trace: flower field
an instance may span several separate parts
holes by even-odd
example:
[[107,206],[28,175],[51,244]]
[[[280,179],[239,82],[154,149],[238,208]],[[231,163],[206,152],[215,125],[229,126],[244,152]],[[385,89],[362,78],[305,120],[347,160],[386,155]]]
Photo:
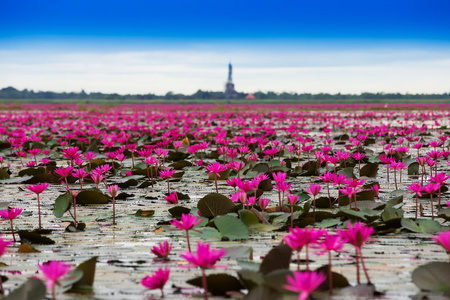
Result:
[[186,297],[224,299],[353,299],[358,298],[409,299],[413,297],[450,297],[450,199],[447,185],[450,181],[450,105],[366,105],[131,105],[113,106],[38,105],[6,106],[0,112],[0,188],[2,196],[0,207],[1,228],[0,255],[3,299],[181,299]]

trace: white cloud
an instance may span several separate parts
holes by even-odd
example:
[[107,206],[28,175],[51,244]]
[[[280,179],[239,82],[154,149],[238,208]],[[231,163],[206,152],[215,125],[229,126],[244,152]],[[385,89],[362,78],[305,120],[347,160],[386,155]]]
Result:
[[218,47],[140,51],[110,51],[106,52],[57,50],[49,51],[34,49],[0,51],[0,87],[13,86],[19,89],[62,91],[79,91],[83,89],[89,92],[122,93],[149,93],[164,94],[169,91],[190,94],[199,89],[219,91],[223,89],[227,76],[227,65],[231,57],[234,68],[234,82],[238,91],[251,92],[259,91],[298,92],[358,93],[363,92],[440,93],[449,91],[450,73],[450,52],[446,49],[402,49],[398,48],[358,49],[335,49],[324,47],[320,49],[304,49],[297,47],[283,49],[248,47],[235,50]]

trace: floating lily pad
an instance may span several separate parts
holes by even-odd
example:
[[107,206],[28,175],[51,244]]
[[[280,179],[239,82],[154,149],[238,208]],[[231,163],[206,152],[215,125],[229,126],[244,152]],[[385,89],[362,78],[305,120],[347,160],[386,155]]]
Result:
[[183,215],[181,214],[188,214],[190,213],[190,209],[182,206],[177,206],[173,207],[168,210],[172,217],[177,218],[179,218]]
[[68,209],[69,209],[70,205],[70,199],[71,197],[69,193],[67,192],[57,197],[54,204],[53,214],[58,218],[61,218]]
[[346,175],[348,179],[354,179],[356,178],[355,174],[354,176],[353,167],[348,167],[343,169],[342,169],[338,171],[337,172],[338,176],[340,174]]
[[8,295],[1,298],[4,300],[38,300],[45,299],[46,293],[47,291],[45,283],[41,280],[33,278],[30,278],[22,285],[18,288],[14,290]]
[[77,225],[76,229],[75,227],[75,223],[73,222],[71,222],[65,229],[66,232],[73,232],[80,231],[84,231],[86,224],[82,222],[78,222]]
[[266,179],[259,182],[258,186],[258,190],[259,189],[263,191],[271,191],[273,190],[273,186],[270,179]]
[[424,265],[418,267],[413,271],[412,275],[412,279],[415,285],[422,290],[429,291],[433,291],[444,292],[450,290],[450,271],[449,273],[450,265],[448,262],[431,262]]
[[43,236],[38,233],[25,230],[19,230],[18,233],[22,242],[25,242],[29,244],[44,244],[48,245],[56,243],[55,242],[55,241],[47,237]]
[[134,194],[129,194],[125,192],[122,192],[118,194],[115,199],[118,200],[124,200],[131,197],[134,197]]
[[152,217],[155,213],[155,211],[153,210],[142,210],[140,209],[136,211],[135,216],[138,217]]
[[442,231],[442,226],[437,221],[428,219],[419,219],[415,221],[411,219],[408,219],[404,218],[401,220],[401,224],[404,228],[417,233],[422,233],[433,234]]
[[200,215],[207,218],[211,218],[216,216],[223,215],[236,211],[237,209],[236,205],[227,197],[223,195],[215,193],[210,193],[198,201],[197,208],[199,209]]
[[109,203],[107,197],[103,193],[96,189],[92,189],[88,190],[83,190],[82,192],[78,193],[77,199],[77,203],[84,204],[84,205],[97,204],[107,204]]
[[10,171],[6,168],[0,168],[0,180],[3,179],[9,179],[10,177]]
[[248,210],[240,210],[239,212],[239,216],[242,222],[248,227],[254,224],[260,223],[259,222],[259,220],[257,216],[252,212]]
[[360,171],[360,176],[372,177],[376,177],[378,170],[379,164],[377,163],[371,163],[369,162],[362,167]]
[[127,188],[131,186],[136,186],[140,183],[135,179],[128,179],[127,181],[120,183],[116,184],[119,186],[117,187],[123,188]]
[[269,172],[270,168],[268,164],[266,163],[259,163],[255,165],[252,169],[252,171],[254,171],[260,173],[265,173]]
[[414,162],[408,165],[407,174],[410,175],[419,175],[419,164],[418,162]]
[[[217,176],[217,181],[218,180],[227,180],[229,177],[230,169],[227,169],[227,170],[220,172],[219,173],[220,176]],[[215,180],[215,176],[216,176],[214,173],[209,173],[208,175],[208,179],[211,180]]]
[[288,269],[291,261],[292,249],[285,244],[279,244],[279,245],[270,250],[261,263],[259,271],[263,274],[266,275],[276,270],[283,269]]
[[201,229],[197,229],[200,231],[194,231],[189,234],[192,236],[196,236],[201,238],[209,242],[214,241],[219,241],[223,238],[222,237],[218,230],[212,227],[202,227]]
[[[207,276],[207,281],[208,291],[214,296],[224,296],[228,294],[226,293],[233,292],[237,292],[244,288],[240,281],[235,277],[228,274],[221,273],[223,274],[212,274]],[[187,283],[197,287],[202,287],[202,277],[196,277],[196,278],[188,280]]]
[[222,236],[226,237],[230,240],[237,240],[246,239],[249,237],[249,233],[248,229],[243,222],[235,217],[228,215],[222,215],[214,218],[214,223]]
[[73,285],[70,291],[75,293],[78,292],[84,292],[91,291],[92,293],[92,289],[94,282],[96,268],[97,258],[99,257],[93,257],[81,263],[76,269],[82,271],[83,276],[75,283]]
[[53,174],[46,173],[43,173],[34,175],[30,178],[28,178],[25,182],[29,184],[44,183],[59,183],[59,177],[53,175]]

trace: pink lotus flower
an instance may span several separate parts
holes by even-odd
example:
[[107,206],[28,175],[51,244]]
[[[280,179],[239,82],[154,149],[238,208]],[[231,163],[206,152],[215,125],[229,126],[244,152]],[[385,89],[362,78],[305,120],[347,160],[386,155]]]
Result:
[[321,251],[316,254],[321,255],[328,253],[328,272],[329,286],[329,290],[330,296],[332,293],[332,288],[333,284],[332,279],[333,278],[332,273],[332,259],[331,252],[333,251],[338,252],[342,251],[343,246],[345,242],[342,240],[341,236],[337,235],[332,235],[327,232],[326,231],[323,241],[319,242],[318,247]]
[[214,173],[215,175],[215,181],[216,193],[218,193],[217,181],[217,177],[220,177],[220,172],[227,170],[227,167],[223,165],[218,162],[215,162],[205,167],[209,173]]
[[113,198],[113,225],[116,225],[115,218],[115,197],[118,193],[118,185],[110,185],[112,186],[108,186],[108,191]]
[[160,172],[160,177],[163,179],[168,179],[172,178],[173,174],[175,174],[176,170],[171,170],[167,168],[168,169],[162,170]]
[[14,242],[16,242],[15,236],[14,232],[13,221],[18,215],[20,215],[23,210],[24,209],[16,208],[11,208],[9,211],[8,209],[2,210],[0,212],[0,217],[2,218],[2,222],[3,221],[9,220],[10,222],[11,229]]
[[294,272],[292,277],[288,275],[286,278],[288,284],[282,287],[286,289],[293,292],[300,293],[298,299],[299,300],[304,300],[309,299],[309,295],[321,285],[325,281],[326,277],[324,274],[311,271],[307,271],[303,272]]
[[370,235],[374,233],[374,229],[372,227],[368,227],[364,224],[359,221],[352,225],[349,221],[347,224],[348,229],[339,231],[340,236],[347,242],[354,246],[356,254],[357,260],[357,278],[358,284],[360,284],[359,277],[359,271],[358,260],[360,260],[367,280],[370,285],[371,282],[364,263],[364,260],[361,249],[362,247],[368,239]]
[[[7,248],[9,245],[13,243],[13,241],[8,241],[4,240],[2,236],[0,236],[0,257],[1,257],[6,253],[8,249]],[[0,279],[1,281],[1,277]]]
[[449,260],[450,258],[450,231],[443,231],[445,232],[440,232],[438,235],[433,237],[433,239],[437,244],[441,246],[447,251],[449,255]]
[[94,171],[93,170],[90,174],[90,175],[92,179],[96,185],[97,190],[98,189],[98,185],[103,181],[103,175]]
[[190,251],[189,251],[179,255],[185,259],[189,262],[191,267],[200,267],[201,269],[214,268],[217,261],[221,259],[227,252],[223,249],[218,250],[214,248],[210,248],[210,244],[198,242],[197,245],[197,252],[198,253],[194,254]]
[[62,177],[58,180],[64,179],[66,184],[66,188],[69,189],[67,178],[69,176],[70,176],[74,168],[71,166],[69,166],[65,168],[59,168],[55,169],[55,173],[61,176]]
[[285,181],[287,174],[283,172],[279,172],[275,173],[272,173],[272,176],[276,183],[277,183]]
[[141,280],[141,284],[147,288],[151,290],[156,289],[160,289],[162,296],[160,297],[164,298],[164,293],[163,289],[169,278],[170,274],[170,270],[166,267],[164,269],[160,268],[152,275],[148,275],[144,278]]
[[431,182],[424,186],[424,191],[428,193],[429,193],[430,197],[431,207],[432,218],[434,221],[434,210],[433,197],[433,193],[434,193],[439,190],[440,190],[441,184],[437,183],[431,183]]
[[40,205],[40,201],[39,194],[40,194],[50,185],[47,183],[41,183],[43,184],[39,184],[26,186],[26,188],[34,193],[36,193],[37,197],[38,205],[38,210],[39,226],[39,230],[41,230],[41,220]]
[[71,266],[62,262],[53,260],[43,264],[42,265],[38,264],[38,267],[44,276],[40,279],[46,282],[47,291],[48,290],[52,291],[52,296],[55,300],[55,286],[60,285],[60,279],[66,275],[71,271]]
[[418,211],[418,197],[421,197],[422,195],[421,191],[425,190],[424,189],[422,185],[418,182],[414,183],[411,183],[413,184],[407,186],[407,189],[411,192],[416,194],[416,206],[415,215],[415,219],[417,219]]
[[[297,255],[298,255],[302,248],[305,247],[306,255],[306,264],[308,270],[309,268],[309,256],[308,251],[309,245],[316,244],[322,235],[323,235],[327,232],[323,229],[307,228],[300,228],[297,227],[289,229],[290,233],[284,237],[284,240],[293,250],[298,252]],[[298,258],[298,269],[300,262]]]
[[181,221],[174,219],[170,222],[172,225],[182,230],[185,230],[187,239],[188,247],[189,251],[191,251],[190,246],[189,234],[188,231],[192,229],[201,222],[201,219],[197,219],[197,217],[189,214],[182,214],[181,219]]
[[[2,236],[0,236],[0,257],[4,255],[7,251],[8,250],[7,247],[14,242],[12,241],[8,241],[4,240]],[[0,287],[1,295],[4,295],[4,291],[3,284],[1,276],[0,277]]]
[[175,170],[171,170],[168,168],[164,170],[162,170],[160,171],[160,175],[163,180],[166,179],[167,179],[168,194],[169,193],[170,195],[170,186],[169,179],[172,178],[173,174],[175,174],[176,171]]
[[299,196],[298,195],[288,194],[287,197],[287,199],[290,205],[291,211],[291,227],[293,227],[293,213],[294,205],[298,202],[299,198]]
[[45,191],[49,185],[48,183],[43,183],[41,184],[31,185],[24,187],[26,188],[32,192],[38,195]]
[[165,199],[168,203],[173,204],[178,204],[178,194],[176,192],[172,192],[174,193],[171,193],[165,197]]
[[167,260],[171,250],[172,250],[172,244],[171,244],[166,241],[164,241],[155,246],[152,247],[151,252],[158,257],[158,258]]
[[80,183],[80,189],[82,192],[82,185],[83,179],[89,175],[88,171],[87,173],[82,167],[81,169],[77,169],[76,171],[72,173],[72,176],[79,179]]
[[315,220],[315,206],[316,208],[315,202],[315,198],[319,193],[321,189],[321,186],[319,185],[313,184],[312,183],[310,187],[305,189],[305,191],[309,194],[313,196],[313,217]]

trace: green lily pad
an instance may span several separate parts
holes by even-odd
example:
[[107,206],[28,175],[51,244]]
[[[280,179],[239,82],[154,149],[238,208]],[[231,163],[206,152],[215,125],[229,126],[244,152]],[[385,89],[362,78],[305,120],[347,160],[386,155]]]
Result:
[[450,265],[448,262],[431,262],[424,265],[418,267],[413,271],[412,276],[412,280],[414,284],[422,290],[429,291],[435,291],[444,292],[450,290],[450,271],[449,273]]
[[64,214],[69,208],[70,206],[70,199],[71,197],[69,193],[67,192],[57,197],[57,199],[55,200],[53,212],[56,218],[61,218]]
[[407,174],[410,175],[419,175],[419,164],[418,162],[414,162],[410,164],[409,163],[407,170]]
[[46,293],[47,292],[45,283],[41,280],[33,278],[30,278],[23,284],[18,288],[14,290],[8,295],[1,299],[8,300],[40,300],[45,299]]
[[376,177],[378,170],[379,164],[377,163],[371,163],[369,162],[362,167],[360,171],[360,176],[372,177]]
[[29,184],[44,183],[59,183],[59,177],[52,175],[54,174],[44,173],[40,173],[42,174],[37,174],[26,180],[25,182]]
[[77,203],[84,204],[84,205],[97,204],[107,204],[109,203],[107,197],[103,193],[96,189],[90,189],[88,190],[84,190],[78,194],[77,199]]
[[357,177],[354,174],[353,169],[355,168],[351,167],[347,167],[347,168],[342,169],[338,171],[337,172],[338,176],[340,174],[346,175],[348,179],[353,179],[351,178],[355,179]]
[[[206,277],[207,281],[208,292],[210,292],[214,296],[224,296],[228,294],[226,293],[233,292],[237,292],[244,288],[240,281],[235,277],[228,274],[221,273],[223,274],[211,274]],[[197,287],[202,287],[202,277],[197,277],[186,281],[187,283]]]
[[215,193],[211,193],[200,199],[197,205],[201,216],[208,218],[210,218],[221,215],[225,215],[229,213],[237,210],[236,205],[227,197],[223,195]]
[[[227,170],[220,172],[219,173],[220,176],[217,176],[217,181],[218,180],[227,180],[229,177],[230,169],[227,169]],[[209,173],[208,175],[208,179],[211,180],[215,180],[215,176],[216,176],[214,173]]]
[[10,177],[10,173],[8,169],[4,168],[0,168],[0,180],[3,179],[9,179]]
[[76,230],[75,227],[75,223],[73,221],[65,228],[65,232],[69,232],[84,231],[86,224],[82,222],[78,222],[77,225]]
[[266,163],[259,163],[255,165],[252,169],[252,171],[259,173],[265,173],[269,172],[270,168],[268,164]]
[[386,207],[381,215],[381,217],[382,221],[386,222],[391,221],[397,219],[402,219],[404,214],[404,212],[402,209],[398,209],[390,207]]
[[134,215],[137,217],[146,217],[144,218],[152,217],[155,213],[155,211],[153,210],[144,210],[138,209]]
[[288,269],[291,261],[292,249],[285,244],[279,244],[279,245],[270,250],[268,254],[265,257],[262,263],[261,263],[259,271],[263,274],[266,275],[276,270],[283,269]]
[[404,218],[401,220],[401,224],[404,228],[409,230],[413,232],[420,233],[433,234],[442,231],[442,226],[437,221],[428,219],[419,219],[415,221],[411,219],[408,219]]
[[190,213],[190,209],[182,206],[176,206],[174,207],[173,207],[168,210],[172,217],[177,218],[181,218],[182,214],[188,214]]
[[257,224],[259,223],[259,219],[258,218],[253,212],[246,210],[239,210],[239,216],[242,222],[248,227],[252,226],[253,224]]
[[248,229],[244,223],[240,220],[235,217],[228,215],[218,216],[218,217],[214,218],[214,223],[222,236],[230,239],[231,240],[237,240],[246,239],[249,237],[249,233]]
[[273,190],[273,186],[270,179],[266,179],[259,182],[258,186],[258,190],[259,189],[263,191],[271,191]]
[[83,276],[77,281],[74,283],[70,291],[76,293],[80,291],[85,292],[89,290],[92,292],[92,289],[94,282],[96,266],[97,261],[98,257],[96,256],[95,256],[81,263],[76,269],[77,270],[82,271]]
[[223,248],[226,250],[226,254],[223,258],[230,258],[238,260],[253,260],[253,248],[248,246],[237,246],[235,247],[231,247]]
[[270,288],[270,289],[275,290],[280,293],[284,293],[284,289],[283,286],[287,284],[287,276],[291,275],[292,273],[293,272],[288,269],[279,269],[271,272],[264,277],[264,280],[263,285]]
[[264,275],[256,270],[248,269],[249,268],[245,268],[238,271],[237,272],[240,279],[245,286],[248,290],[251,290],[262,284],[264,280]]
[[47,237],[43,236],[38,233],[25,230],[19,230],[18,233],[22,242],[25,242],[29,244],[41,244],[46,245],[55,244],[55,241]]
[[399,204],[403,202],[403,196],[398,196],[396,197],[395,197],[391,199],[386,203],[386,207],[389,208]]
[[202,239],[210,242],[213,241],[219,241],[223,238],[222,237],[218,230],[212,227],[203,227],[200,229],[197,230],[199,231],[193,231],[189,233],[191,235],[189,236],[194,236],[202,238]]

